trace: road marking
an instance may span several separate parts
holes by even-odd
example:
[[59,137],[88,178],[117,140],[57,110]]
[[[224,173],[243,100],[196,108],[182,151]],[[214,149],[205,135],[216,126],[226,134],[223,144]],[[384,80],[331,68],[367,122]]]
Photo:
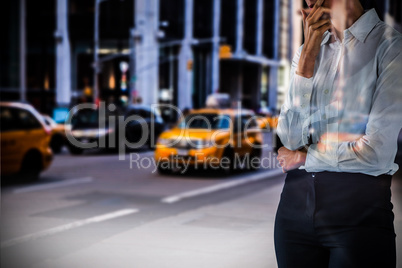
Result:
[[135,209],[125,209],[119,210],[114,212],[78,221],[46,230],[16,238],[6,241],[1,243],[1,248],[5,248],[13,246],[22,243],[42,238],[59,233],[80,227],[93,223],[97,223],[115,218],[120,217],[139,212],[139,210]]
[[75,184],[88,183],[93,181],[93,177],[85,177],[83,178],[75,179],[71,179],[64,181],[52,183],[37,185],[24,187],[14,190],[13,193],[17,194],[43,190],[56,188],[73,185]]
[[167,197],[162,199],[161,202],[170,204],[183,200],[181,199],[189,198],[218,191],[225,189],[232,188],[241,185],[253,182],[270,178],[278,175],[283,174],[282,169],[276,169],[274,170],[270,170],[269,172],[265,172],[259,173],[243,178],[236,179],[236,180],[223,183],[203,188],[183,193]]

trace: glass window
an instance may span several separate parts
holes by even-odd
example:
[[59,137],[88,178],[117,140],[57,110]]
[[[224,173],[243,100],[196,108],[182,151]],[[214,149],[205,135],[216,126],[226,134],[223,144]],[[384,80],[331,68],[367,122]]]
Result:
[[5,131],[16,130],[16,123],[10,108],[6,107],[0,107],[0,121],[1,131]]
[[223,115],[219,116],[219,123],[218,128],[221,129],[228,129],[230,126],[230,122],[231,120],[229,115]]
[[16,120],[21,127],[21,129],[37,129],[42,127],[40,123],[36,118],[36,117],[32,115],[29,111],[20,109],[16,109],[17,115],[17,120]]
[[1,131],[9,131],[22,130],[37,129],[42,128],[42,126],[35,116],[29,111],[17,108],[7,107],[1,107],[0,113],[1,121]]
[[140,116],[145,119],[147,119],[151,118],[151,112],[144,109],[141,109],[140,112]]
[[241,115],[235,117],[234,126],[234,130],[237,131],[243,131],[247,130],[244,128],[251,129],[259,127],[254,117],[250,115]]
[[149,119],[151,116],[151,112],[147,110],[143,109],[138,109],[132,109],[127,112],[125,118],[129,117],[130,116],[136,115],[144,119]]
[[197,129],[224,129],[229,128],[230,124],[230,117],[225,115],[219,115],[215,113],[201,113],[197,114],[191,114],[185,117],[180,123],[178,127],[180,128]]
[[[89,109],[85,109],[81,110],[73,116],[72,121],[72,125],[73,129],[82,128],[97,128],[99,125],[99,114],[97,110]],[[101,119],[105,120],[105,117]]]

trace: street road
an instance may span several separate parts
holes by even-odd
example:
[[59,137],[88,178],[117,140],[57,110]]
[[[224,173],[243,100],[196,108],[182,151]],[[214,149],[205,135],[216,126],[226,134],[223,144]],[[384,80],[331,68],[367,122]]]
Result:
[[[264,168],[256,172],[238,172],[231,176],[223,177],[215,172],[190,172],[184,175],[163,176],[156,173],[151,151],[136,151],[128,153],[125,160],[119,160],[116,154],[94,150],[75,157],[65,151],[56,157],[50,169],[43,173],[40,180],[34,183],[26,183],[15,181],[2,182],[1,241],[1,267],[147,267],[213,267],[221,268],[246,267],[276,267],[272,236],[273,221],[284,177],[280,170],[273,168]],[[402,234],[402,181],[400,171],[393,184],[393,200],[395,207],[397,233]],[[263,156],[274,161],[274,156],[266,150]]]

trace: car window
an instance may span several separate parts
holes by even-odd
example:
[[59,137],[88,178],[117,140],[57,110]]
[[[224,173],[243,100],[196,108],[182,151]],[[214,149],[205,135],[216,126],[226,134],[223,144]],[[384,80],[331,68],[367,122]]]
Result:
[[30,112],[26,110],[17,108],[9,107],[1,107],[0,115],[1,119],[1,131],[8,131],[23,130],[38,129],[43,128],[41,124],[35,116]]
[[152,116],[154,119],[154,114],[147,110],[145,109],[138,108],[134,109],[131,109],[126,113],[125,118],[128,118],[130,116],[136,115],[144,119],[150,119]]
[[[99,125],[99,114],[97,110],[89,109],[82,109],[74,115],[72,119],[72,123],[73,129],[80,128],[97,128]],[[102,117],[101,119],[106,119]]]
[[42,126],[36,117],[30,112],[26,110],[20,109],[16,109],[17,116],[17,120],[16,120],[23,130],[24,129],[35,129],[42,128]]
[[139,109],[130,109],[125,115],[125,119],[131,116],[141,116],[142,118],[141,111],[140,109]]
[[140,112],[140,116],[145,119],[147,119],[151,118],[151,112],[146,110],[141,109]]
[[199,113],[195,114],[192,114],[188,115],[180,122],[178,126],[179,128],[198,129],[214,129],[229,128],[230,124],[230,117],[226,116],[224,116],[214,113]]
[[247,119],[248,121],[248,128],[253,128],[251,129],[259,128],[258,124],[255,118],[255,116],[251,116]]
[[46,117],[44,115],[43,119],[46,124],[46,125],[51,127],[52,126],[52,122]]
[[17,130],[17,125],[14,118],[10,108],[6,107],[0,107],[0,127],[1,131],[6,131]]
[[219,116],[219,121],[218,128],[221,129],[228,129],[230,127],[230,123],[231,119],[229,115],[223,115]]
[[234,120],[234,130],[237,131],[243,131],[247,130],[244,128],[251,129],[259,127],[254,117],[250,115],[238,115],[240,116],[236,116]]

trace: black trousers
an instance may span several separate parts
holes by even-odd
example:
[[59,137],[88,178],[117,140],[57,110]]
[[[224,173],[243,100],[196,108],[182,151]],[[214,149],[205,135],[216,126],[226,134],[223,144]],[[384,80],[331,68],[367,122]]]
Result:
[[391,175],[382,175],[377,177],[358,173],[343,173],[331,172],[309,173],[303,170],[293,170],[288,173],[286,179],[277,212],[274,232],[276,256],[279,268],[288,267],[302,267],[311,268],[318,267],[345,268],[350,267],[379,268],[396,267],[396,262],[395,234],[393,225],[394,215],[392,211],[393,206],[391,202]]

